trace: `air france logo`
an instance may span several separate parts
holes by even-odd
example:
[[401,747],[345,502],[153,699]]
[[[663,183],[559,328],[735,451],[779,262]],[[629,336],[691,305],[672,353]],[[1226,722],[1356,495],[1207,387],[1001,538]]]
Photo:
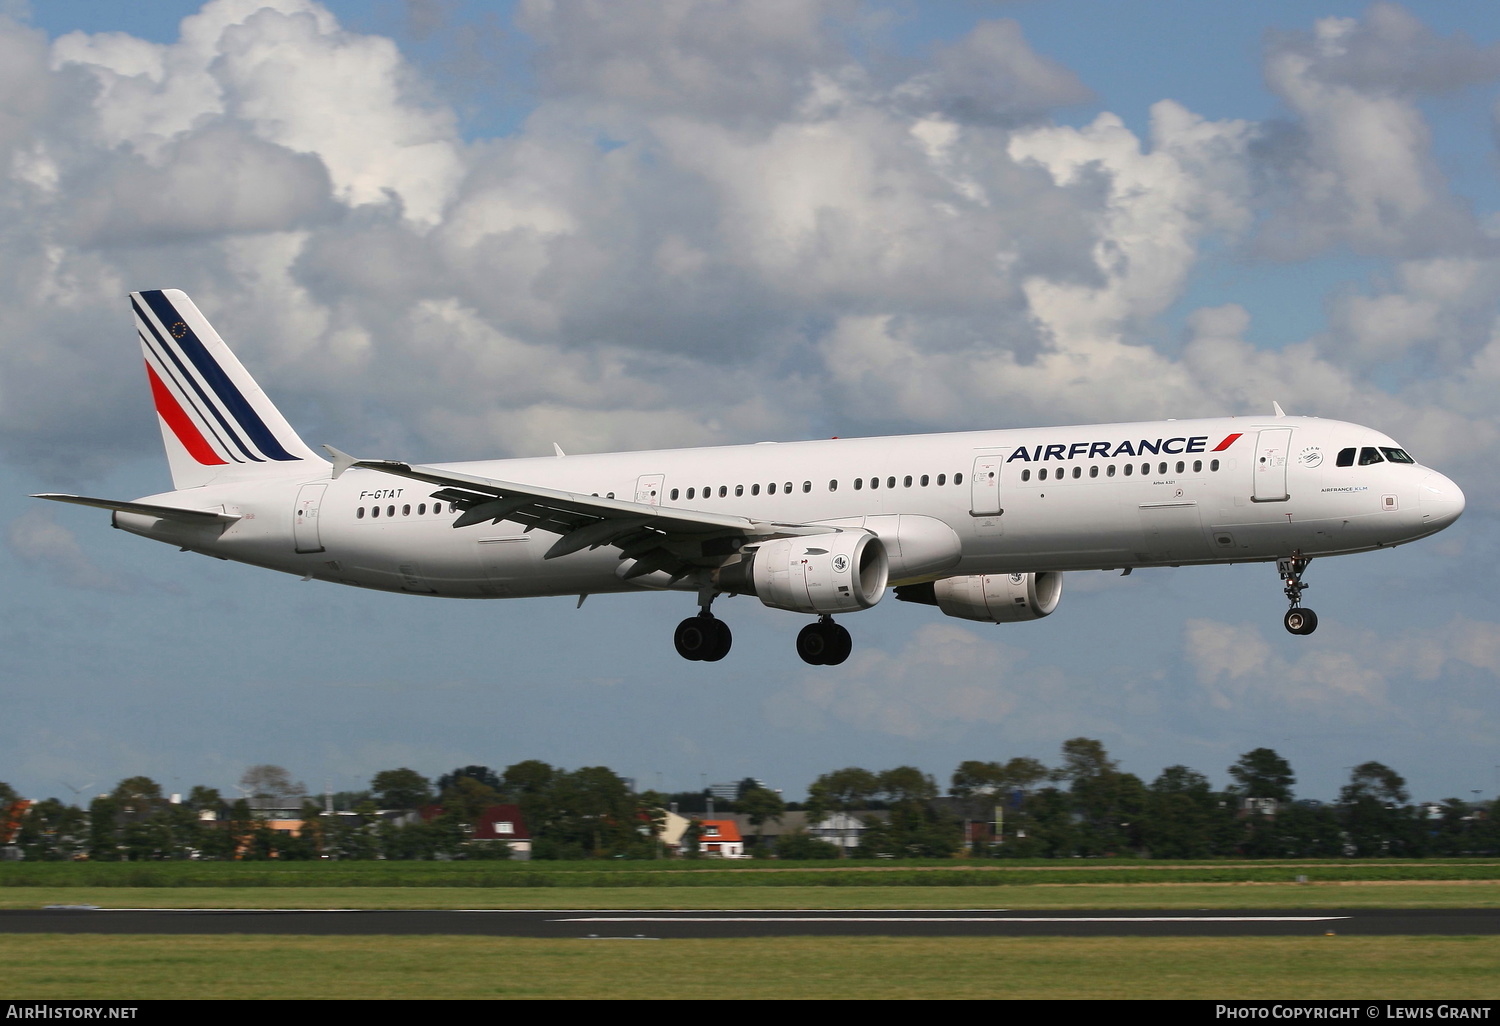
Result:
[[1116,442],[1106,441],[1042,444],[1031,447],[1018,447],[1007,459],[1006,463],[1015,461],[1038,462],[1055,460],[1098,459],[1164,454],[1174,455],[1186,453],[1221,452],[1227,450],[1243,433],[1234,433],[1227,436],[1210,450],[1207,446],[1208,436],[1160,438],[1154,440],[1142,439],[1137,442],[1127,440]]
[[833,569],[838,573],[843,573],[849,568],[849,560],[845,555],[840,554],[835,556],[832,562]]

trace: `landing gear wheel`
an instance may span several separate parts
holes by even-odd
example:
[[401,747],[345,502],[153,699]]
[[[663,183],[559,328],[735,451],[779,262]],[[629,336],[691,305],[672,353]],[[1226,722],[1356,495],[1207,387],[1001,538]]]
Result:
[[732,634],[727,624],[709,614],[701,614],[682,620],[674,634],[674,644],[679,655],[691,661],[719,661],[729,653],[732,643]]
[[1290,633],[1298,635],[1310,635],[1316,630],[1318,623],[1317,615],[1313,610],[1299,607],[1294,607],[1287,612],[1284,618],[1285,627]]
[[827,616],[817,622],[804,627],[798,636],[796,646],[799,657],[809,665],[838,665],[845,661],[852,651],[852,640],[846,629],[835,623]]
[[1301,606],[1302,593],[1309,587],[1301,578],[1310,561],[1297,550],[1289,557],[1279,559],[1277,563],[1279,573],[1284,583],[1284,592],[1291,606],[1284,618],[1284,625],[1289,632],[1296,635],[1309,635],[1316,630],[1318,620],[1315,612]]

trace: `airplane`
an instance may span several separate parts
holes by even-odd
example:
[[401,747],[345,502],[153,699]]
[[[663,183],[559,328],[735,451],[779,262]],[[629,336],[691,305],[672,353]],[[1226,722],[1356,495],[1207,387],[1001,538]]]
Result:
[[699,610],[675,628],[675,650],[687,660],[717,662],[732,648],[731,630],[711,609],[718,596],[751,595],[770,607],[815,618],[797,634],[796,653],[811,665],[839,665],[852,651],[851,635],[834,617],[871,608],[892,588],[898,600],[930,605],[949,616],[987,623],[1029,622],[1056,611],[1067,571],[1274,561],[1289,605],[1283,624],[1292,635],[1311,635],[1319,619],[1301,602],[1310,559],[1387,548],[1426,537],[1454,523],[1466,505],[1460,488],[1380,432],[1351,423],[1287,415],[1273,402],[1273,415],[802,441],[639,452],[552,456],[427,465],[357,458],[326,445],[327,460],[303,442],[185,292],[152,289],[129,295],[174,488],[129,502],[50,492],[35,497],[111,510],[113,527],[190,551],[324,581],[392,592],[455,598],[517,598],[669,590],[695,593]]

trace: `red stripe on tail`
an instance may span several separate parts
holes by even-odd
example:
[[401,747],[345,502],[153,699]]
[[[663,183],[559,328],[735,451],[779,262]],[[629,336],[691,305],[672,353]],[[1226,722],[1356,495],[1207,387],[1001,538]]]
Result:
[[219,457],[148,362],[146,366],[156,410],[191,456],[201,465],[225,465],[227,461]]

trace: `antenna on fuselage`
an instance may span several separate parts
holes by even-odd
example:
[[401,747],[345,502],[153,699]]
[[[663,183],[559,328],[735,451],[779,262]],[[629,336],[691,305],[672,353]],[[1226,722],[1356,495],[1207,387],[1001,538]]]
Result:
[[1274,413],[1277,418],[1283,418],[1287,416],[1279,403],[1273,400],[1272,404]]

